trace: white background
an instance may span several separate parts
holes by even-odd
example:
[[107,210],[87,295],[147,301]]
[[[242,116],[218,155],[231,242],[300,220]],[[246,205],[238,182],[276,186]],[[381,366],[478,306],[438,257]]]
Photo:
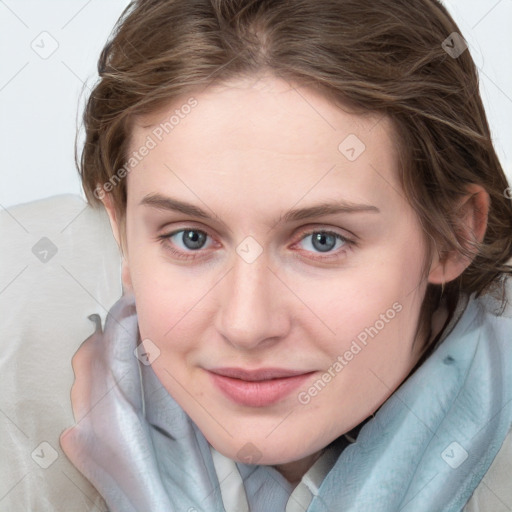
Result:
[[[0,0],[0,208],[62,193],[74,193],[83,195],[74,162],[74,141],[85,95],[96,79],[96,65],[101,50],[115,22],[128,2],[127,0]],[[512,180],[512,35],[512,0],[446,0],[445,4],[458,24],[480,71],[482,97],[486,107],[497,151],[508,177]],[[45,45],[58,44],[57,50],[46,59],[41,58],[30,46],[39,43],[42,31],[48,33]]]

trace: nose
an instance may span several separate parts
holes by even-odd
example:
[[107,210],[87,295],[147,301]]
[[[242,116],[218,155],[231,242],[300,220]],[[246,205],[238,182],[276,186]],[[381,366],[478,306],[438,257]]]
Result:
[[286,312],[286,288],[277,277],[274,269],[269,268],[265,252],[250,264],[236,254],[233,267],[223,281],[219,306],[215,321],[215,327],[225,340],[233,346],[242,350],[251,350],[272,344],[285,337],[290,327],[290,319]]

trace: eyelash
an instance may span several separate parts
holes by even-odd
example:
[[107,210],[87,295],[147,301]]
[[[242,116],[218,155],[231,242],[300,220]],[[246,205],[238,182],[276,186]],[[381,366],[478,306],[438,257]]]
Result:
[[[317,229],[302,232],[299,239],[295,244],[299,243],[309,236],[318,233],[335,236],[337,240],[343,241],[344,245],[340,253],[335,253],[336,256],[325,256],[315,257],[312,259],[319,261],[335,260],[345,254],[347,249],[357,245],[355,241],[348,238],[334,231]],[[169,239],[176,234],[187,231],[194,231],[202,233],[212,238],[207,232],[201,229],[191,227],[187,227],[168,233],[157,236],[157,240],[163,245],[165,249],[171,252],[177,259],[184,260],[195,260],[201,256],[184,256],[182,251],[177,250],[169,244]],[[201,252],[199,250],[191,252]]]

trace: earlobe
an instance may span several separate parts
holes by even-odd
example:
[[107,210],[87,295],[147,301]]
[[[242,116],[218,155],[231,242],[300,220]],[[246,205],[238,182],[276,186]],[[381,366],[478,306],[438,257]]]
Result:
[[[458,237],[461,245],[465,246],[468,250],[472,250],[471,241],[481,242],[484,238],[487,227],[490,200],[489,195],[484,188],[476,184],[471,184],[465,188],[468,193],[459,201],[456,214],[459,221],[459,228]],[[436,253],[432,261],[428,278],[428,282],[434,284],[443,284],[451,281],[457,278],[471,264],[472,260],[455,250],[451,250],[443,253]]]
[[455,279],[470,265],[471,261],[469,261],[456,251],[446,252],[444,258],[437,254],[431,265],[428,280],[429,283],[443,285]]

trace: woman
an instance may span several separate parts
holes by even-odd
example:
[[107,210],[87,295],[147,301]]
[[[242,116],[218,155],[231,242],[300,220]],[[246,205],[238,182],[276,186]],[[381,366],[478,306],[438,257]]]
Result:
[[98,489],[112,511],[211,510],[310,510],[461,510],[470,500],[506,440],[512,421],[511,319],[503,311],[512,250],[512,206],[507,196],[508,184],[494,150],[478,88],[477,72],[459,29],[437,0],[355,2],[346,0],[243,1],[239,0],[152,1],[130,3],[99,60],[100,80],[90,95],[85,115],[86,140],[79,167],[90,204],[104,205],[123,256],[123,296],[111,310],[103,333],[99,327],[75,355],[72,401],[77,425],[64,433],[60,441],[69,458]]

